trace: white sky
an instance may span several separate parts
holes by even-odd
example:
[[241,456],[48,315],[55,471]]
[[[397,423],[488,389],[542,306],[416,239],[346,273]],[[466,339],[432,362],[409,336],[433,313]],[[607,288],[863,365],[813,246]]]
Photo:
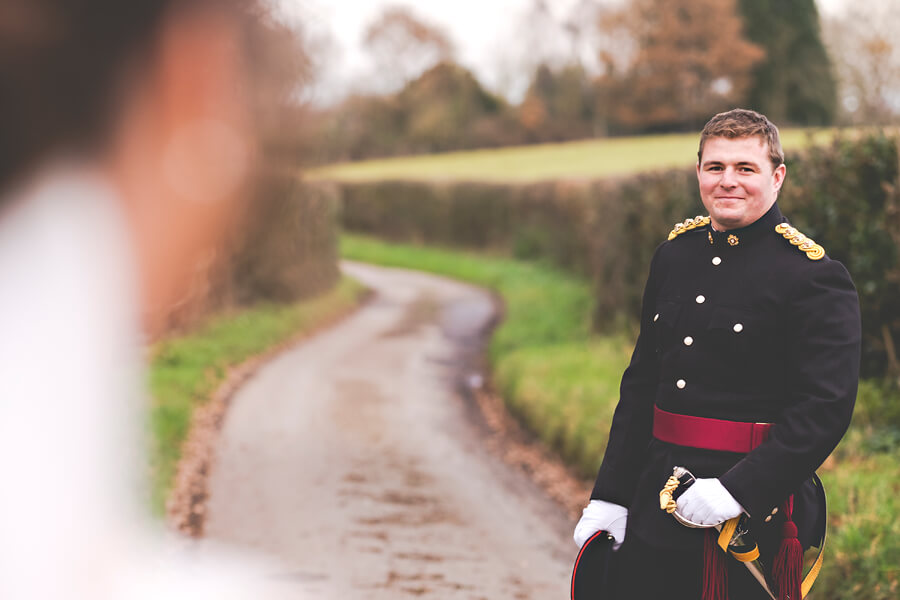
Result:
[[[369,90],[365,84],[374,68],[360,46],[364,29],[388,5],[408,6],[420,19],[444,29],[456,45],[458,62],[470,69],[487,88],[514,98],[524,92],[528,74],[522,73],[524,63],[533,58],[534,52],[527,48],[519,26],[533,0],[268,0],[281,8],[288,20],[298,20],[307,28],[319,33],[325,32],[332,38],[333,46],[328,62],[324,66],[315,95],[316,101],[325,102],[340,97],[353,90]],[[546,4],[557,18],[562,18],[579,0],[547,0]],[[851,0],[816,0],[823,14],[833,14]]]

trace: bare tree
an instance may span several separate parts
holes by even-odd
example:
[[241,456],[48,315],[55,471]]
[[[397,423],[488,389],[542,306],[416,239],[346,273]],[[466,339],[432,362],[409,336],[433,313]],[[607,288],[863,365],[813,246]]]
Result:
[[265,160],[274,164],[287,163],[294,165],[308,161],[317,152],[318,140],[316,109],[312,106],[327,68],[337,49],[329,30],[314,27],[304,11],[289,15],[271,9],[261,11],[249,32],[253,63],[251,95],[256,125],[260,133],[260,140]]
[[[562,67],[567,61],[570,35],[551,10],[551,3],[547,0],[528,0],[527,4],[512,15],[509,32],[505,39],[498,41],[497,46],[491,57],[499,74],[499,87],[506,97],[515,102],[524,101],[530,83],[541,66]],[[538,113],[531,112],[536,119]]]
[[835,65],[839,82],[839,96],[846,120],[852,123],[880,124],[895,123],[900,119],[900,42],[895,35],[900,25],[900,4],[892,2],[871,2],[850,4],[842,14],[824,20],[823,32],[831,57]]
[[382,91],[391,91],[399,88],[439,62],[451,60],[454,54],[454,46],[448,34],[437,26],[429,24],[419,18],[408,8],[401,6],[390,6],[384,10],[376,20],[369,24],[364,33],[363,44],[372,57],[377,70],[377,87]]
[[570,8],[562,24],[564,30],[568,37],[570,48],[570,63],[590,71],[595,69],[597,60],[596,45],[597,30],[596,24],[604,9],[604,5],[598,0],[578,0]]

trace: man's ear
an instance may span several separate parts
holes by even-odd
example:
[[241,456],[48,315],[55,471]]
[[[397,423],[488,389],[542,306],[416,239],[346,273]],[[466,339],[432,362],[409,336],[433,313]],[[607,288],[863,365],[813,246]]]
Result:
[[786,166],[783,162],[774,170],[773,175],[773,185],[776,195],[780,190],[784,182],[786,175]]

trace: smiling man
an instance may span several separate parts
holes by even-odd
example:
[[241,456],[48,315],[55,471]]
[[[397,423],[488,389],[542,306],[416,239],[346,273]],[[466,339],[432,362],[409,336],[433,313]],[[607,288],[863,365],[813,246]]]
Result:
[[697,168],[701,199],[709,214],[712,227],[717,231],[741,228],[754,223],[773,206],[784,179],[786,168],[782,161],[780,144],[769,150],[770,145],[778,144],[777,131],[771,141],[757,136],[736,138],[702,137]]
[[[716,599],[769,598],[769,593],[733,555],[721,551],[716,527],[741,516],[757,543],[766,583],[776,597],[800,599],[802,549],[822,545],[825,515],[815,471],[839,442],[850,422],[857,387],[860,350],[860,323],[857,293],[845,267],[827,256],[822,246],[790,226],[775,202],[787,174],[777,128],[762,114],[738,108],[712,118],[701,133],[697,172],[701,200],[709,214],[678,223],[654,254],[643,298],[640,334],[629,366],[625,373],[605,455],[591,497],[573,536],[579,545],[600,529],[611,532],[622,547],[616,552],[618,598]],[[676,493],[677,519],[660,508],[660,494],[676,467],[688,469],[697,481]],[[702,527],[685,527],[686,520]]]

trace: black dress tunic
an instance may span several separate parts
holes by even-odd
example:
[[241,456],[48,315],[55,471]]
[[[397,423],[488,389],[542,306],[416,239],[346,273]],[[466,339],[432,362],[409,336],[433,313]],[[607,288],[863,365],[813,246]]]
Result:
[[[643,543],[656,548],[701,548],[704,532],[684,527],[659,508],[658,495],[675,465],[689,469],[696,477],[716,477],[752,517],[763,554],[771,553],[781,536],[780,516],[766,520],[791,494],[795,495],[794,517],[803,547],[809,547],[824,516],[817,510],[809,479],[836,446],[849,424],[857,390],[861,334],[858,296],[849,275],[842,263],[804,251],[775,229],[785,220],[776,204],[755,223],[740,229],[717,233],[708,224],[689,230],[660,245],[653,258],[643,298],[640,333],[630,364],[624,374],[606,451],[591,497],[629,507],[628,536],[637,535]],[[747,454],[712,451],[673,445],[652,438],[653,405],[672,413],[736,421],[775,423],[766,442]]]

